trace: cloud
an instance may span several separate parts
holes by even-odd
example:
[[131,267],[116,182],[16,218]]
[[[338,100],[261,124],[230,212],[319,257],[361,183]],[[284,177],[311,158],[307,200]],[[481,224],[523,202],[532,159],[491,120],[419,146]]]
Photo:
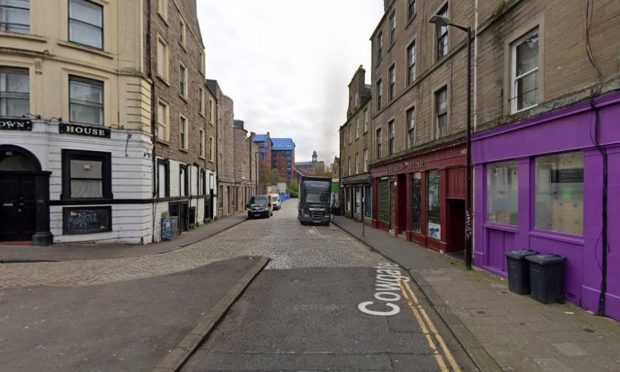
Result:
[[383,2],[379,0],[315,0],[311,1],[293,0],[198,0],[198,16],[206,49],[207,77],[217,79],[226,95],[235,101],[235,117],[245,121],[246,129],[259,133],[270,132],[273,137],[292,137],[296,143],[296,161],[308,161],[315,149],[322,160],[331,161],[338,153],[338,128],[345,122],[348,99],[348,84],[358,66],[363,63],[370,72],[370,43],[368,39],[383,13]]

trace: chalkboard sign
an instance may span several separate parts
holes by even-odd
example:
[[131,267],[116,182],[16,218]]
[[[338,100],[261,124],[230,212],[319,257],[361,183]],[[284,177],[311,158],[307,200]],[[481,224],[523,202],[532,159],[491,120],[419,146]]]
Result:
[[172,229],[171,222],[170,218],[166,218],[161,220],[161,236],[162,240],[171,240],[172,238]]
[[390,180],[379,180],[378,195],[378,220],[389,223],[390,221],[390,214],[391,210],[390,199]]
[[110,206],[105,206],[103,207],[69,207],[63,208],[63,234],[67,235],[96,233],[112,231],[112,215]]

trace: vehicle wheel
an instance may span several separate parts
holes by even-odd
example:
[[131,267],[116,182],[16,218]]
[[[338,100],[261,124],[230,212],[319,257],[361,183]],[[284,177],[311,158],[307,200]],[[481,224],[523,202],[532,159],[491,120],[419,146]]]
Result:
[[247,218],[250,219],[252,219],[252,217],[250,213],[249,212]]

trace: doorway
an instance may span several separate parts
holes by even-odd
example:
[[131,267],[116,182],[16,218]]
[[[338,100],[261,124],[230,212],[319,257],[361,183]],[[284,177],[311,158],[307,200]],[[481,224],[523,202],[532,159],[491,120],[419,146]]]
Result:
[[448,199],[447,204],[447,218],[448,216],[447,241],[446,252],[459,252],[464,250],[465,246],[465,201],[460,199]]

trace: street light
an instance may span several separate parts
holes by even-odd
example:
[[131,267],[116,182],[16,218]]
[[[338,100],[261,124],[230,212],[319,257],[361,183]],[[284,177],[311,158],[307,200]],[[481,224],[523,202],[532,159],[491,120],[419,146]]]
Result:
[[466,145],[467,149],[466,162],[466,194],[465,207],[466,211],[465,238],[465,261],[467,269],[470,270],[472,266],[472,215],[471,211],[472,197],[472,187],[471,185],[472,179],[471,138],[471,88],[472,84],[471,77],[471,45],[472,33],[471,28],[458,25],[452,24],[448,18],[438,15],[434,15],[430,18],[429,22],[439,26],[447,27],[451,26],[461,30],[467,33],[467,109],[466,132]]

